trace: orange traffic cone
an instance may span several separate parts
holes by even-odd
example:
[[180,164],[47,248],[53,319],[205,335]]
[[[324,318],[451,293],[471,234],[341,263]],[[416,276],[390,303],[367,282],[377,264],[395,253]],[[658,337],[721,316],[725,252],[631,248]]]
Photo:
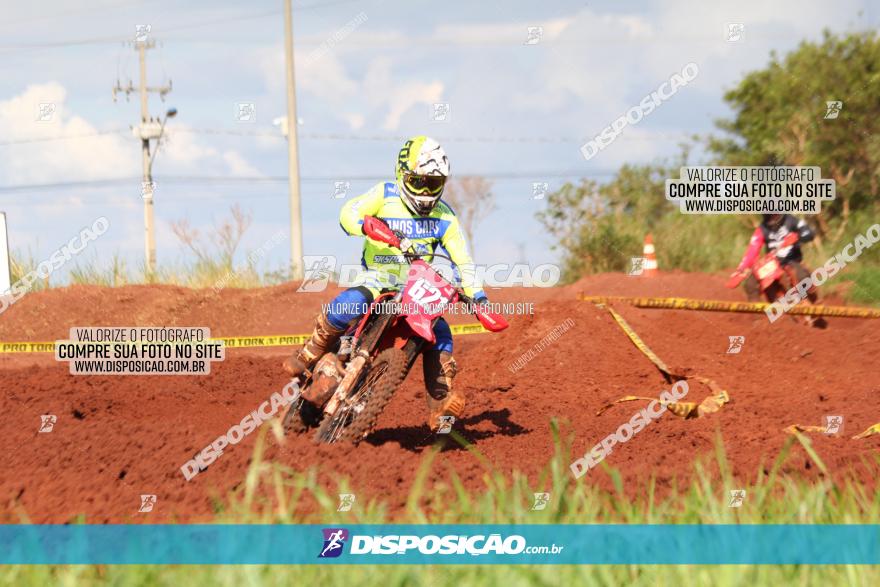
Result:
[[643,267],[644,269],[642,275],[648,277],[656,276],[658,273],[658,267],[652,235],[648,234],[645,238],[644,242],[643,251],[644,260]]

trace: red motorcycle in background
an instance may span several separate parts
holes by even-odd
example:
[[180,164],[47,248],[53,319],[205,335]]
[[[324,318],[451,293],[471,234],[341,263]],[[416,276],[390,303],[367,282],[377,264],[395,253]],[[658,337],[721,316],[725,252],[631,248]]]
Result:
[[384,292],[373,301],[365,315],[347,331],[336,347],[320,358],[311,370],[302,374],[301,395],[291,406],[282,422],[286,432],[302,433],[317,427],[315,441],[321,443],[332,443],[339,440],[358,443],[371,432],[384,408],[405,378],[425,345],[435,343],[433,328],[446,309],[460,300],[472,307],[480,323],[490,332],[500,332],[509,326],[503,317],[473,305],[473,301],[460,289],[452,285],[423,260],[422,256],[440,257],[452,261],[449,257],[437,253],[417,254],[407,239],[377,218],[368,216],[364,221],[365,234],[400,250],[410,267],[404,287],[399,291]]
[[[775,302],[779,300],[800,281],[791,266],[782,266],[777,257],[774,250],[756,259],[756,260],[748,270],[732,275],[726,284],[727,288],[735,288],[751,275],[755,276],[760,292],[764,295],[768,302]],[[804,316],[800,320],[795,316],[790,316],[797,321],[801,321],[806,325],[821,328],[826,328],[828,324],[824,317]],[[798,234],[790,233],[783,240],[779,248],[784,248],[795,244],[798,240]]]
[[[787,291],[797,283],[796,277],[779,263],[775,250],[757,258],[750,268],[734,275],[727,281],[726,287],[733,289],[738,286],[751,275],[754,275],[758,283],[760,292],[764,295],[769,302],[774,302],[781,298]],[[779,248],[784,248],[794,245],[798,240],[798,234],[790,233],[783,240]],[[788,283],[783,282],[787,278]]]

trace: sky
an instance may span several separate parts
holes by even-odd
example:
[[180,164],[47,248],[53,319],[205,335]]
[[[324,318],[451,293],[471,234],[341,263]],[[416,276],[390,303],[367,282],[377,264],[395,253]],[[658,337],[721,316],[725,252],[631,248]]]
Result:
[[[550,190],[584,177],[606,182],[622,163],[647,163],[675,156],[688,135],[713,133],[716,121],[732,115],[722,98],[746,73],[766,66],[772,51],[784,54],[803,40],[818,40],[824,27],[836,33],[877,28],[880,12],[867,1],[753,0],[719,1],[546,1],[294,0],[293,10],[304,254],[336,256],[343,262],[359,261],[361,242],[339,230],[338,212],[345,199],[334,198],[336,182],[349,182],[348,199],[393,176],[397,152],[406,137],[424,133],[441,141],[450,159],[452,175],[481,175],[491,180],[498,208],[479,224],[471,249],[477,263],[555,262],[559,257],[535,216],[545,204],[533,195],[533,183],[547,183]],[[152,93],[149,106],[154,117],[176,107],[154,165],[157,254],[160,267],[190,259],[170,229],[172,222],[185,219],[205,235],[237,204],[254,218],[243,240],[239,261],[280,231],[288,235],[287,141],[273,121],[286,114],[282,0],[156,0],[50,0],[27,3],[4,0],[0,37],[0,210],[7,214],[10,248],[42,260],[102,215],[110,221],[110,229],[82,254],[105,267],[116,254],[136,268],[144,259],[140,144],[129,128],[139,122],[139,97],[112,96],[112,86],[138,82],[138,59],[132,44],[136,25],[148,24],[157,48],[147,52],[148,87],[173,84],[164,101]],[[690,62],[700,67],[695,79],[588,161],[579,147]],[[260,262],[263,270],[287,265],[290,245],[286,240],[271,249]],[[250,121],[238,120],[239,104],[254,104],[255,114]],[[449,104],[446,120],[434,120],[434,104]],[[728,40],[730,24],[743,24],[740,40]],[[52,116],[40,121],[40,104],[53,104]],[[529,27],[542,27],[539,41],[529,43]]]

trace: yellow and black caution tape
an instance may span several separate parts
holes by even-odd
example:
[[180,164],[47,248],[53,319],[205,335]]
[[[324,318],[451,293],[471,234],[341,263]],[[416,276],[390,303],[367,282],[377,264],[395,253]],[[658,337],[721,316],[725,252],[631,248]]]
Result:
[[[698,378],[703,382],[715,387],[716,393],[706,397],[701,403],[693,402],[670,402],[658,400],[660,404],[664,406],[672,413],[684,419],[691,419],[704,416],[710,413],[714,413],[720,410],[723,405],[729,401],[729,396],[727,392],[719,388],[713,381]],[[625,396],[603,406],[596,414],[598,416],[616,404],[621,403],[640,400],[653,401],[658,398],[639,396]]]
[[644,342],[619,313],[609,306],[605,307],[617,323],[638,349],[659,369],[670,382],[673,378],[678,379],[685,379],[685,376],[672,373],[670,369]]
[[862,439],[876,434],[880,434],[880,423],[873,425],[861,433],[851,438],[855,439]]
[[[590,302],[607,309],[617,323],[635,345],[664,375],[670,383],[672,378],[681,379],[688,377],[674,373],[644,342],[619,313],[606,304],[613,302],[629,303],[637,307],[746,312],[760,312],[770,304],[762,303],[745,303],[684,299],[685,298],[642,298],[611,296],[587,296],[579,294],[579,299]],[[714,393],[698,404],[694,402],[660,402],[672,413],[686,419],[695,418],[719,411],[723,405],[731,400],[729,394],[712,380],[700,377],[693,377],[711,388]],[[819,306],[798,307],[788,313],[835,316],[880,318],[880,311],[872,309]],[[826,432],[826,427],[818,426],[804,426],[795,424],[786,428],[785,432],[797,435],[803,432]],[[602,407],[596,414],[599,415],[615,404],[629,401],[642,400],[652,401],[657,398],[637,396],[625,396]],[[880,423],[877,423],[851,439],[861,439],[880,433]]]
[[[701,403],[691,402],[661,402],[671,413],[686,419],[701,417],[719,411],[723,405],[730,401],[730,395],[713,380],[697,376],[690,377],[673,372],[660,357],[650,349],[621,315],[609,306],[605,306],[602,302],[596,302],[599,307],[603,307],[607,309],[615,321],[633,343],[663,374],[667,381],[671,383],[674,378],[678,380],[692,378],[697,380],[706,385],[713,391],[713,395],[708,396]],[[602,407],[597,413],[598,416],[613,405],[627,401],[642,400],[652,401],[657,398],[650,398],[638,396],[625,396]]]
[[815,432],[824,433],[828,430],[825,426],[803,425],[794,424],[783,429],[785,433],[794,434],[797,432]]
[[[638,297],[616,296],[590,296],[580,293],[577,299],[599,304],[612,303],[616,302],[625,303],[641,308],[671,309],[727,312],[754,313],[763,313],[771,304],[763,302],[736,302],[716,300],[705,300],[669,297]],[[787,310],[786,314],[801,315],[864,318],[880,318],[880,309],[836,306],[810,305],[801,304]]]
[[[823,426],[802,425],[794,424],[784,429],[784,431],[790,434],[794,434],[798,432],[806,432],[827,433],[827,427]],[[858,435],[852,436],[851,439],[862,439],[873,435],[880,434],[880,423],[870,426],[870,427]]]
[[490,332],[485,328],[481,324],[477,323],[478,324],[456,324],[450,325],[450,327],[452,334],[476,334]]
[[[287,335],[265,335],[210,338],[209,341],[222,342],[226,348],[253,348],[302,345],[311,334],[289,334]],[[0,353],[55,353],[55,342],[0,342]],[[481,324],[455,324],[450,326],[452,334],[459,335],[476,334],[488,332]]]

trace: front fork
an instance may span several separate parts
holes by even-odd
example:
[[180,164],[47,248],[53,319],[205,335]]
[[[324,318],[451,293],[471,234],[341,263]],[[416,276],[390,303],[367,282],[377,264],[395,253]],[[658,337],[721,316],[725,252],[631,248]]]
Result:
[[361,350],[356,357],[350,360],[346,366],[344,377],[337,387],[324,409],[325,413],[331,416],[335,413],[344,400],[348,395],[348,391],[359,381],[368,363],[368,356],[366,352]]
[[[368,371],[371,364],[369,352],[360,347],[356,352],[356,356],[347,363],[345,370],[345,374],[330,399],[325,406],[323,411],[332,417],[347,398],[351,389],[355,386]],[[426,341],[421,337],[414,335],[402,346],[407,358],[407,374],[424,347]],[[375,349],[382,350],[381,337]],[[431,325],[433,326],[439,318],[435,318]]]

